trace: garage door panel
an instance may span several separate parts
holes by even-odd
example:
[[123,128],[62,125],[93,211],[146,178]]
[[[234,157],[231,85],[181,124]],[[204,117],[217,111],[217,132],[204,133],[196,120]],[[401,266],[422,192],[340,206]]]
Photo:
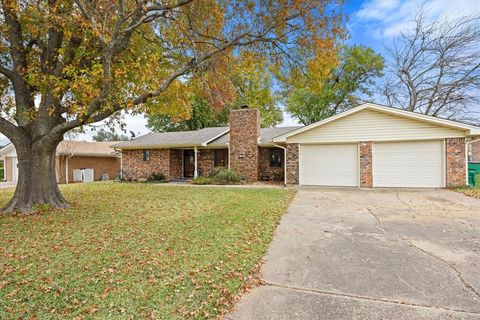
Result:
[[375,143],[373,146],[373,182],[375,187],[444,187],[443,141],[417,141],[415,142]]
[[357,144],[342,144],[340,145],[300,145],[299,172],[300,185],[347,186],[358,186],[358,149]]

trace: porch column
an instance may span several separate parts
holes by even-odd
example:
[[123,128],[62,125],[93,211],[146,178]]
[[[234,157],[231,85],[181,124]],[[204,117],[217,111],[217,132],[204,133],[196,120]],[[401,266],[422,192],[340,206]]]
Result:
[[198,150],[196,146],[194,148],[194,178],[197,178],[198,176]]

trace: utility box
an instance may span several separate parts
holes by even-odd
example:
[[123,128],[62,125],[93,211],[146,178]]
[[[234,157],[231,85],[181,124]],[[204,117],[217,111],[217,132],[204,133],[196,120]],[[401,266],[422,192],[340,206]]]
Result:
[[469,186],[476,186],[479,181],[477,181],[477,179],[480,174],[480,163],[479,163],[472,162],[468,163],[468,182]]

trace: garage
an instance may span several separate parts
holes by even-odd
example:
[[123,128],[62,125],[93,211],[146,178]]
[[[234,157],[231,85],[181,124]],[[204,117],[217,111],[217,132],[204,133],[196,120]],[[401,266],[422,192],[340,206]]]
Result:
[[299,158],[302,164],[299,169],[299,185],[306,185],[335,186],[358,186],[358,144],[337,144],[335,145],[300,145],[299,150]]
[[445,186],[444,171],[444,144],[443,140],[430,141],[397,142],[377,143],[373,143],[373,187],[417,187],[440,188]]
[[480,127],[403,110],[383,106],[371,103],[366,103],[360,106],[274,138],[273,142],[277,145],[286,147],[286,182],[300,185],[341,186],[368,188],[381,187],[404,187],[437,188],[464,186],[467,182],[467,160],[466,147],[470,141],[480,138]]

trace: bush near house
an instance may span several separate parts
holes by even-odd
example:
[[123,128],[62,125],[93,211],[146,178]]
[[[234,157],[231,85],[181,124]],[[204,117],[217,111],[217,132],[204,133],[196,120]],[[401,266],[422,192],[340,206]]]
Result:
[[237,184],[241,183],[244,179],[240,174],[232,170],[229,170],[225,168],[216,168],[206,177],[198,177],[192,180],[192,184],[202,185],[215,184],[224,185],[233,184]]
[[[248,285],[270,243],[276,226],[294,195],[292,190],[236,188],[198,188],[186,186],[158,186],[147,184],[127,184],[100,182],[60,186],[71,206],[68,210],[47,211],[33,216],[0,216],[0,319],[215,319],[229,308],[240,291]],[[6,204],[14,189],[0,189],[0,205]]]
[[153,173],[147,178],[147,182],[154,183],[167,183],[168,181],[168,179],[161,173]]

